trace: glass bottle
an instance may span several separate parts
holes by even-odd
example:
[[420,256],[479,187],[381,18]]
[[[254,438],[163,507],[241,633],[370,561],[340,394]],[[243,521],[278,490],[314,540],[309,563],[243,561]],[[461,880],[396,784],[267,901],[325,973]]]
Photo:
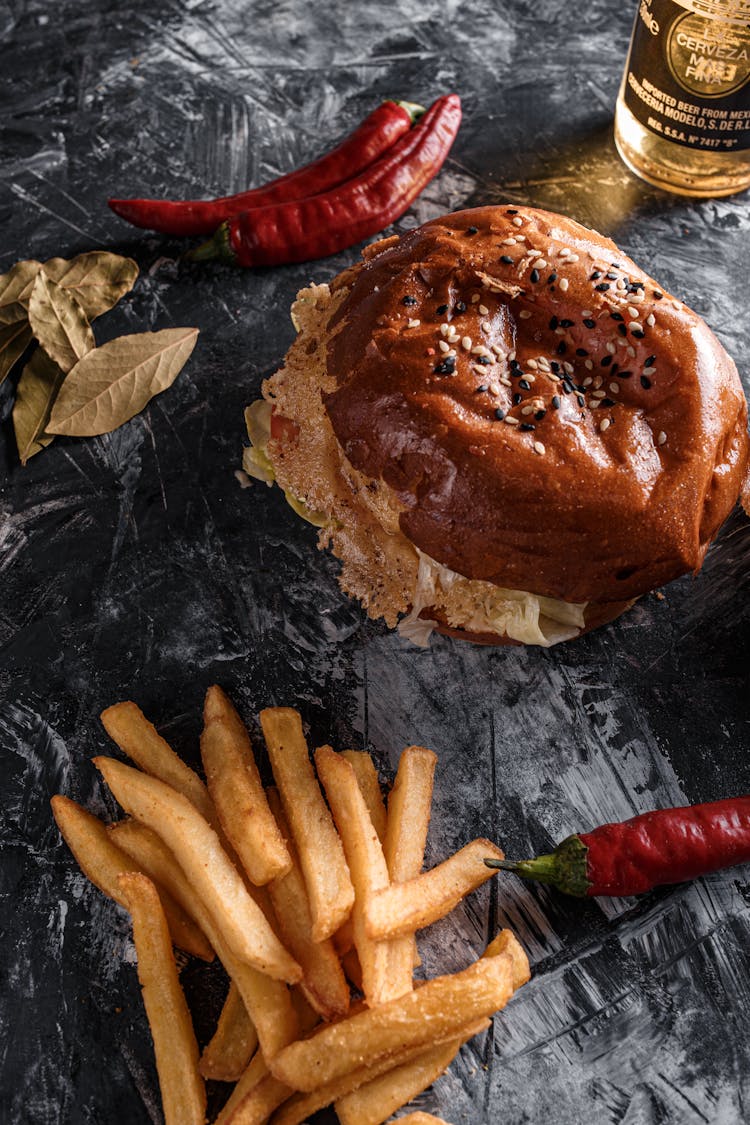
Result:
[[663,189],[689,196],[719,196],[732,194],[750,186],[750,0],[640,0],[615,115],[615,143],[622,159],[638,176]]

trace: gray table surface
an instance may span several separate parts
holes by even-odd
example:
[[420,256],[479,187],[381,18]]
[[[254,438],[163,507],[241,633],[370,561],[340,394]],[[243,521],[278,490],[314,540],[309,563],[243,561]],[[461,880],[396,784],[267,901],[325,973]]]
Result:
[[[610,234],[653,275],[704,315],[747,375],[748,197],[695,203],[653,193],[623,170],[612,147],[612,116],[634,5],[595,0],[580,7],[558,0],[455,3],[403,0],[311,5],[298,0],[0,1],[3,50],[0,184],[1,264],[106,247],[135,256],[143,271],[134,293],[97,330],[99,341],[120,332],[195,323],[202,331],[192,360],[173,388],[117,433],[96,440],[61,440],[20,470],[10,428],[11,387],[3,388],[0,643],[2,778],[0,785],[0,1120],[15,1123],[159,1122],[157,1082],[125,915],[84,882],[50,820],[48,797],[63,790],[107,817],[117,813],[88,760],[109,747],[96,715],[113,700],[134,698],[194,765],[204,688],[217,681],[233,696],[255,733],[262,705],[298,704],[314,741],[371,748],[386,779],[405,744],[424,743],[440,754],[429,862],[481,833],[496,838],[513,856],[545,849],[570,831],[656,807],[750,791],[748,687],[750,524],[738,513],[729,521],[702,572],[643,600],[616,624],[553,651],[480,649],[443,639],[420,652],[370,620],[338,591],[335,566],[276,493],[235,480],[243,438],[242,412],[294,336],[286,310],[301,284],[330,279],[357,251],[307,265],[252,273],[179,265],[182,244],[130,229],[105,208],[107,194],[208,195],[236,190],[288,169],[324,150],[387,95],[426,101],[450,88],[462,95],[466,118],[451,158],[397,229],[459,207],[509,200],[549,206]],[[471,1044],[419,1104],[457,1125],[556,1121],[556,1125],[736,1122],[746,1120],[750,1068],[748,871],[742,868],[633,900],[578,903],[507,877],[484,888],[421,942],[429,973],[463,967],[502,923],[514,926],[533,960],[534,978],[484,1038]],[[190,965],[183,974],[202,1039],[210,1033],[224,985],[219,970]]]

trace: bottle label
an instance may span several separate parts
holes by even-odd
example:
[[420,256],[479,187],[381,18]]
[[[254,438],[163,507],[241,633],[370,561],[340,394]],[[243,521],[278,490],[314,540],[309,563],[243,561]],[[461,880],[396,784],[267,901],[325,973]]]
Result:
[[750,148],[750,0],[640,0],[623,85],[623,101],[639,122],[652,132],[668,140],[694,149],[733,152]]

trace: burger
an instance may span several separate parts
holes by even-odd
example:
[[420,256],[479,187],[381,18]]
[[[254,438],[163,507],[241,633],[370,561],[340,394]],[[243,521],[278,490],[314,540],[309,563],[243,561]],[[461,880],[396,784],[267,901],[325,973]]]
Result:
[[339,557],[341,588],[360,601],[368,613],[422,646],[434,630],[483,643],[553,645],[614,619],[643,594],[687,572],[695,572],[738,498],[748,467],[747,406],[735,365],[704,321],[640,269],[611,241],[563,216],[525,207],[499,206],[460,211],[366,247],[359,262],[327,283],[301,290],[291,312],[298,334],[280,370],[263,384],[262,398],[246,410],[249,438],[243,466],[252,476],[280,486],[295,512],[319,528],[319,543]]

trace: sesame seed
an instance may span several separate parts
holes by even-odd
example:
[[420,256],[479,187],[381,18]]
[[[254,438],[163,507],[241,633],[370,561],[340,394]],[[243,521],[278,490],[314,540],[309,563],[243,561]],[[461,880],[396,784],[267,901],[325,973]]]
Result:
[[567,350],[567,345],[565,341],[561,340],[558,344],[556,350],[556,354],[561,355],[565,354]]
[[415,328],[420,326],[421,322],[419,319],[410,319],[407,323],[407,328]]
[[600,431],[604,432],[609,428],[611,424],[611,420],[605,417],[600,424]]
[[539,281],[540,277],[538,270],[535,267],[531,272],[529,276],[531,282],[535,284]]
[[475,393],[486,393],[489,389],[488,384],[481,384],[475,388]]
[[581,395],[579,394],[576,396],[578,404],[580,407],[584,407],[585,403],[585,398]]
[[596,285],[595,287],[596,291],[603,292],[607,292],[610,288],[610,283],[604,282]]
[[567,278],[561,278],[559,285],[560,290],[564,292],[568,290],[569,286],[569,282]]
[[547,283],[551,284],[556,281],[558,276],[557,272],[553,272],[548,276]]
[[602,275],[599,271],[595,270],[590,276],[590,280],[595,281],[599,279]]
[[656,370],[656,366],[648,365],[643,368],[643,374],[647,376],[654,374]]
[[517,418],[510,416],[506,416],[504,420],[506,424],[514,425],[515,426],[519,425],[519,422]]
[[592,377],[588,377],[583,380],[582,387],[587,387],[591,386],[593,382],[593,378]]
[[440,326],[440,330],[441,334],[446,335],[451,331],[451,326],[447,323],[442,323]]
[[508,358],[511,363],[515,361],[516,361],[516,352],[517,351],[513,350],[508,353]]
[[631,347],[633,346],[628,345],[627,348],[627,353],[631,358],[635,358],[636,353],[635,348]]
[[637,339],[641,339],[645,338],[645,333],[640,325],[637,328],[633,325],[631,333],[633,337]]
[[531,386],[530,382],[526,378],[519,380],[519,387],[523,390],[530,390]]
[[475,226],[471,226],[466,229],[466,234],[471,236],[472,235],[476,234],[478,232],[478,228]]
[[592,400],[589,404],[589,409],[593,410],[597,409],[602,403],[598,400]]
[[650,355],[644,361],[646,366],[652,365],[656,363],[656,355]]
[[467,351],[471,349],[472,345],[472,340],[469,336],[464,336],[461,340],[462,347]]
[[658,435],[657,440],[658,445],[664,445],[667,439],[667,435],[664,431],[660,431]]
[[608,352],[613,356],[616,352],[616,347],[614,343],[608,342],[606,346]]
[[542,406],[535,412],[535,420],[541,421],[546,415],[546,411]]
[[592,370],[593,368],[593,364],[592,360],[588,359],[584,361],[584,365],[587,370]]
[[521,408],[521,415],[527,416],[535,412],[535,408],[533,405],[527,405]]
[[471,296],[471,303],[473,304],[477,303],[481,299],[479,293],[473,293]]
[[412,306],[417,304],[418,302],[416,298],[410,295],[407,295],[402,298],[402,304],[408,306]]
[[438,315],[443,315],[447,312],[449,307],[448,304],[443,304],[438,307],[436,311]]
[[472,370],[476,373],[480,375],[485,375],[486,373],[482,366],[476,364],[472,365]]
[[568,255],[568,261],[572,263],[576,262],[579,260],[579,256],[573,253]]
[[583,321],[584,326],[588,329],[593,329],[597,326],[594,320],[589,318],[584,318]]
[[[593,316],[593,311],[588,309],[580,311],[583,318],[588,318]],[[584,319],[584,324],[586,323]],[[589,326],[593,327],[594,325]]]
[[592,382],[594,389],[598,389],[602,386],[603,382],[603,378],[600,376],[596,376]]
[[651,381],[647,376],[641,375],[640,380],[641,386],[645,389],[650,389],[652,385]]
[[[489,309],[484,305],[480,303],[478,311],[481,316],[485,316],[489,315]],[[478,295],[477,296],[478,299]]]
[[538,257],[535,263],[536,267],[540,268],[545,268],[548,263],[544,258]]
[[529,319],[532,315],[530,311],[526,310],[521,310],[519,313],[519,319]]
[[513,264],[514,260],[510,255],[505,254],[501,256],[500,261],[505,264]]
[[523,219],[519,216],[515,216],[512,220],[513,225],[520,228],[523,224]]
[[543,455],[546,453],[546,449],[543,443],[537,440],[533,444],[534,451],[539,455]]
[[653,327],[655,324],[655,318],[654,314],[650,314],[646,319],[646,325]]
[[631,318],[637,319],[640,315],[640,311],[635,307],[629,304],[627,310]]
[[499,376],[499,382],[503,385],[511,388],[512,384],[510,380],[504,376]]
[[606,391],[601,390],[597,390],[592,392],[592,394],[595,399],[599,399],[606,398]]
[[663,293],[657,290],[654,290],[653,295],[656,300],[661,300],[663,297]]
[[513,237],[509,237],[509,238],[504,239],[502,244],[505,245],[515,245],[516,241],[517,240]]
[[526,361],[528,367],[534,370],[538,370],[538,365],[537,361],[533,359],[530,359]]
[[563,361],[563,369],[567,374],[572,375],[575,371],[573,364],[567,361]]
[[530,432],[535,430],[536,426],[532,423],[524,422],[526,423],[520,423],[519,429],[524,432]]
[[495,418],[500,421],[504,420],[506,416],[506,412],[500,408],[497,408],[494,413],[495,413]]
[[615,394],[619,393],[620,389],[620,385],[616,382],[611,382],[609,385],[609,391]]
[[600,364],[603,368],[609,366],[612,362],[612,355],[608,353],[608,354],[602,357]]
[[455,311],[460,314],[465,312],[467,307],[464,301],[457,301],[455,307]]
[[619,372],[619,378],[623,379],[632,378],[632,372],[628,370],[623,370]]
[[559,395],[554,395],[551,400],[551,404],[552,408],[556,410],[560,408],[561,402]]
[[450,350],[449,345],[445,340],[441,340],[437,342],[441,352],[446,353]]

